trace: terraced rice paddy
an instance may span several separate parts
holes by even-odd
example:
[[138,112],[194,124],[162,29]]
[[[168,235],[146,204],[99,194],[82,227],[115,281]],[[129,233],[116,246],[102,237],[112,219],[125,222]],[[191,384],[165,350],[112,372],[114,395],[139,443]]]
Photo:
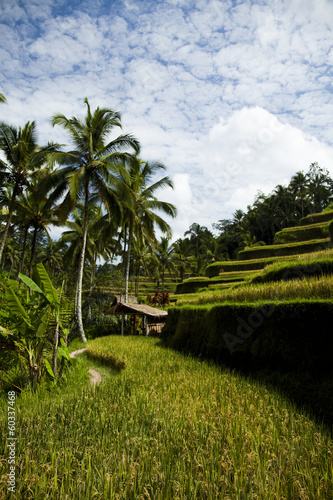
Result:
[[[157,339],[134,337],[104,337],[91,342],[88,346],[96,361],[99,356],[125,362],[125,369],[111,372],[99,386],[83,388],[73,373],[71,381],[77,380],[78,387],[50,393],[42,391],[36,396],[26,394],[17,399],[17,498],[32,499],[223,499],[281,499],[324,500],[333,498],[333,442],[326,429],[320,427],[281,396],[262,385],[231,372],[160,347]],[[0,496],[5,499],[7,463],[4,440],[1,446],[1,475]],[[6,435],[6,406],[4,402],[1,406],[2,435]],[[83,358],[75,360],[75,370],[81,370],[88,361],[84,353]]]

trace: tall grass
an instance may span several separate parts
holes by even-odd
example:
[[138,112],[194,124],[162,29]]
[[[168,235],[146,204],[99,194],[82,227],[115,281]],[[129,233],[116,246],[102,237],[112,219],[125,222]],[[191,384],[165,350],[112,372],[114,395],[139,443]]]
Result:
[[202,292],[192,297],[184,295],[177,300],[177,306],[188,304],[207,304],[220,303],[232,301],[237,302],[255,302],[263,300],[282,300],[305,299],[332,299],[333,293],[333,276],[327,277],[315,277],[304,279],[299,279],[287,281],[271,282],[259,284],[242,285],[229,289]]
[[[235,374],[157,346],[157,340],[137,337],[107,337],[99,340],[96,356],[103,342],[107,350],[116,351],[120,359],[127,359],[127,367],[94,389],[73,390],[73,394],[34,400],[30,394],[22,395],[17,404],[18,421],[17,462],[17,498],[32,499],[185,499],[248,499],[277,500],[288,499],[317,500],[333,498],[332,440],[325,430],[300,413],[280,396],[267,390],[264,386]],[[6,489],[4,475],[7,471],[4,446],[2,442],[0,497],[5,499]],[[6,406],[2,405],[1,434],[6,436]],[[95,343],[89,345],[93,352]]]
[[88,345],[87,350],[87,354],[90,359],[95,360],[102,364],[110,367],[120,371],[126,367],[126,359],[121,359],[115,349],[110,344],[106,344],[103,338],[97,338],[92,344]]

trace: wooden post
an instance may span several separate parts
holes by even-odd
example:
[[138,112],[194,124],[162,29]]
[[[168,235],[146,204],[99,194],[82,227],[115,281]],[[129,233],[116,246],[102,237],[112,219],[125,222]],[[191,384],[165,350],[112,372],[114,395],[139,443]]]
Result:
[[145,331],[145,335],[148,336],[148,320],[146,315],[145,314],[144,319]]
[[137,316],[133,315],[133,324],[132,329],[132,333],[134,336],[136,331],[135,326],[135,321],[136,317]]
[[123,337],[124,333],[124,315],[122,315],[121,318],[121,334]]

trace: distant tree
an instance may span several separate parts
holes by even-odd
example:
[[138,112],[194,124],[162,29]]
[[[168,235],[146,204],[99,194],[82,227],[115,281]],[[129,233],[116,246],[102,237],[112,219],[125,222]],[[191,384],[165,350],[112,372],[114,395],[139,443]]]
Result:
[[162,237],[158,245],[157,251],[157,255],[160,268],[162,272],[162,292],[164,292],[165,274],[166,269],[171,273],[175,271],[175,264],[173,258],[173,249],[170,243],[170,238]]
[[8,280],[10,278],[13,270],[18,269],[20,261],[20,252],[18,244],[14,237],[8,237],[6,241],[6,245],[4,250],[2,262],[2,268],[9,266]]
[[61,246],[57,241],[53,241],[52,239],[48,239],[47,245],[42,247],[40,251],[37,256],[37,261],[42,263],[50,272],[52,277],[54,278],[55,272],[59,272],[62,268],[63,256],[63,252]]
[[193,223],[190,227],[189,230],[184,233],[185,236],[189,235],[191,244],[193,246],[195,257],[198,258],[201,253],[205,253],[207,244],[213,236],[211,232],[205,226],[201,226],[197,223]]
[[276,226],[278,230],[286,227],[290,227],[296,224],[297,219],[296,206],[295,199],[290,189],[286,187],[281,185],[277,185],[273,192],[270,196],[275,204],[276,218]]
[[328,204],[328,199],[331,194],[332,196],[333,188],[333,181],[329,174],[328,170],[324,168],[319,166],[317,162],[311,164],[309,170],[307,174],[308,182],[308,188],[309,198],[312,205],[313,212],[317,213],[323,210]]
[[187,270],[191,268],[191,263],[193,260],[193,256],[192,247],[189,238],[180,238],[172,244],[173,255],[172,253],[172,258],[177,269],[180,277],[181,283],[184,279],[184,276]]
[[289,188],[294,196],[296,201],[296,203],[300,203],[300,214],[303,219],[304,215],[304,212],[309,185],[309,180],[307,176],[301,171],[299,171],[293,176],[289,185]]
[[[220,234],[217,239],[219,247],[223,253],[226,252],[228,253],[230,257],[235,257],[239,248],[244,248],[243,240],[245,219],[245,213],[241,210],[237,210],[233,215],[233,219],[222,219],[217,223],[213,224],[213,228],[219,232]],[[248,215],[247,218],[248,221]]]

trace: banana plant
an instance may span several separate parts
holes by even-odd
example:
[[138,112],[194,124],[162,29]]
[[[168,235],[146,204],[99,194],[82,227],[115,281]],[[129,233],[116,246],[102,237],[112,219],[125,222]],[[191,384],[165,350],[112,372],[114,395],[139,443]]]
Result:
[[[62,286],[59,294],[53,286],[47,272],[42,264],[37,264],[34,273],[34,280],[20,273],[20,278],[32,293],[27,293],[24,303],[15,292],[16,284],[11,283],[5,290],[5,296],[9,311],[8,319],[12,328],[0,330],[1,336],[6,338],[14,347],[22,368],[27,374],[35,391],[45,369],[54,380],[57,375],[57,356],[70,360],[66,344],[62,338],[61,347],[58,347],[59,339],[59,329],[61,325],[61,306]],[[50,352],[53,343],[52,367],[46,357]],[[48,338],[48,331],[51,324],[53,328],[53,342]],[[66,336],[68,331],[63,328],[63,332]]]

